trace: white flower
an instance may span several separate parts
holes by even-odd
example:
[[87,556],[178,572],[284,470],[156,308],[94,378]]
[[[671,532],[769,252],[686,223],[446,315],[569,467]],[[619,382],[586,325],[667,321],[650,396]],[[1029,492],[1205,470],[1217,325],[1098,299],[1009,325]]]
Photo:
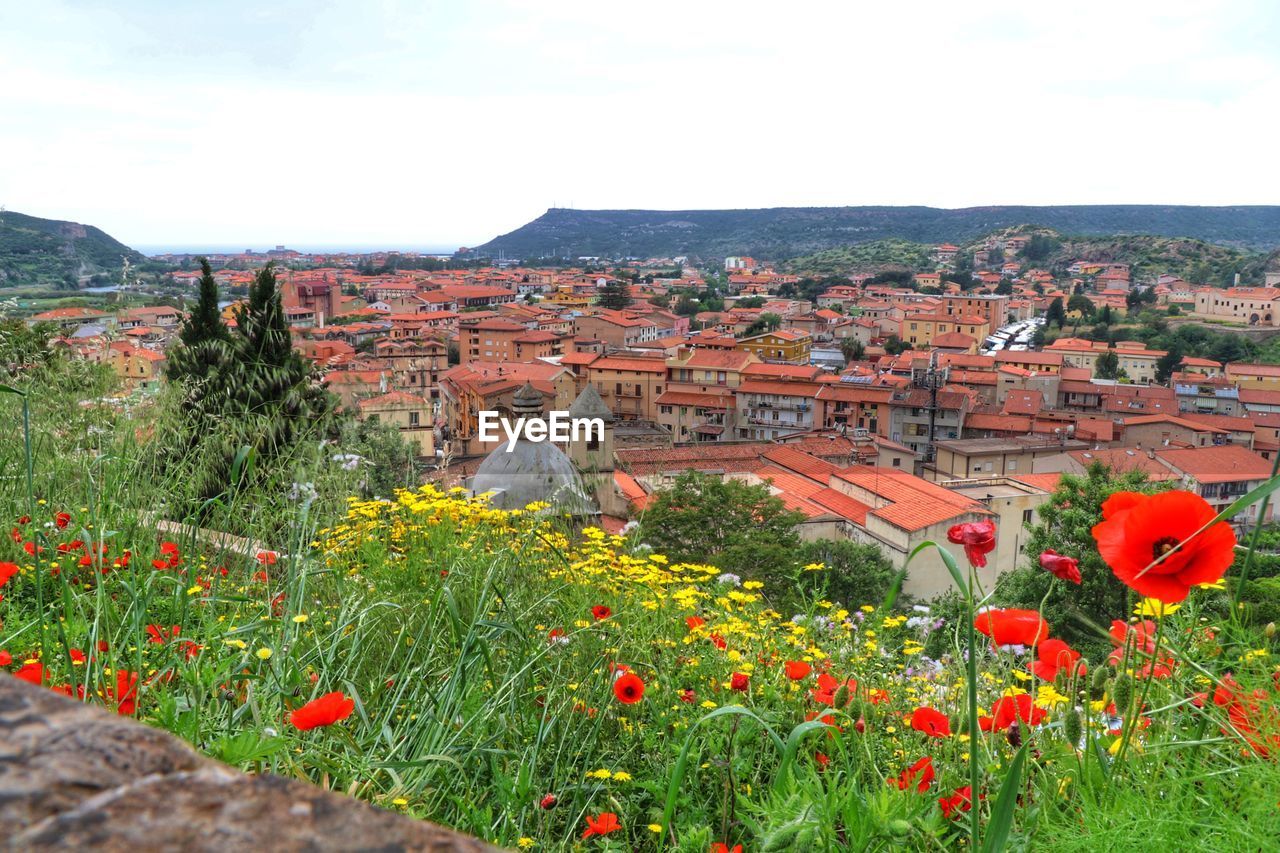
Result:
[[716,578],[717,583],[728,584],[736,587],[741,585],[741,581],[740,576],[732,573],[723,573]]

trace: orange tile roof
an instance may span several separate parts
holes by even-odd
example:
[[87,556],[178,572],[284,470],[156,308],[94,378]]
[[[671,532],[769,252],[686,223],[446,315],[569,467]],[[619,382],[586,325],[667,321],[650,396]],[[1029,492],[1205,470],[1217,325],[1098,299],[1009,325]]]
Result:
[[1270,479],[1273,463],[1241,445],[1229,444],[1217,446],[1156,450],[1157,458],[1202,484],[1263,480]]

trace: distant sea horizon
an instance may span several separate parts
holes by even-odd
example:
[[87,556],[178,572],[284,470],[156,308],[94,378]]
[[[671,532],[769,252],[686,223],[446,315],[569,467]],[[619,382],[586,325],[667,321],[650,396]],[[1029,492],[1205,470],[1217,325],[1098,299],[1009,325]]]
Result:
[[[394,251],[427,254],[452,254],[464,244],[430,244],[408,245],[380,244],[286,244],[283,248],[304,253],[348,253],[363,254]],[[229,244],[170,243],[166,244],[139,244],[132,247],[143,254],[150,256],[165,254],[238,254],[248,250],[263,253],[275,249],[277,244]]]

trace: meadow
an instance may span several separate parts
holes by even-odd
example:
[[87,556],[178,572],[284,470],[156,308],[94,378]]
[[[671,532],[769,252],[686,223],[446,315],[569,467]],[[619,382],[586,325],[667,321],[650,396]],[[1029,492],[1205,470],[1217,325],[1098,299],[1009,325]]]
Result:
[[[1141,588],[1157,576],[1176,586],[1136,591],[1134,611],[1114,614],[1105,654],[1080,659],[1036,612],[983,609],[994,591],[973,589],[965,565],[954,567],[968,616],[942,618],[922,602],[809,600],[784,612],[769,588],[708,565],[672,563],[632,533],[615,537],[537,506],[506,513],[464,494],[425,486],[337,502],[324,495],[359,492],[358,476],[337,465],[311,472],[319,491],[261,503],[250,497],[209,509],[201,524],[261,534],[246,553],[219,550],[196,535],[157,532],[180,482],[159,480],[144,462],[143,405],[88,406],[58,395],[32,393],[28,441],[17,395],[5,395],[0,566],[0,670],[171,731],[210,755],[244,769],[295,777],[512,848],[725,851],[816,849],[1113,849],[1136,844],[1219,850],[1265,850],[1280,836],[1280,679],[1273,631],[1236,618],[1222,577],[1235,545],[1187,503],[1159,508],[1158,570],[1136,568],[1122,551],[1142,535],[1097,534],[1104,553]],[[991,551],[985,530],[956,530],[975,563]],[[1050,554],[1044,568],[1071,584],[1072,556]],[[1137,503],[1112,506],[1114,518],[1143,527]]]

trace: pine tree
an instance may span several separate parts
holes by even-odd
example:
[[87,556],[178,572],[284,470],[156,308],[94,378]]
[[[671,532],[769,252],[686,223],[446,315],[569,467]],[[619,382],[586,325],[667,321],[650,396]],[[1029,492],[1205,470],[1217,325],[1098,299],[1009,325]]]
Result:
[[1064,306],[1061,297],[1056,297],[1050,304],[1046,312],[1046,323],[1049,325],[1054,325],[1060,328],[1065,325],[1066,319]]
[[231,337],[218,306],[218,287],[207,259],[199,258],[202,270],[198,301],[192,312],[184,321],[179,334],[179,344],[170,352],[165,371],[170,381],[192,382],[206,380],[210,372],[220,367],[226,360]]
[[631,304],[630,285],[625,279],[612,279],[599,289],[597,302],[600,307],[612,310],[619,310],[627,308]]

